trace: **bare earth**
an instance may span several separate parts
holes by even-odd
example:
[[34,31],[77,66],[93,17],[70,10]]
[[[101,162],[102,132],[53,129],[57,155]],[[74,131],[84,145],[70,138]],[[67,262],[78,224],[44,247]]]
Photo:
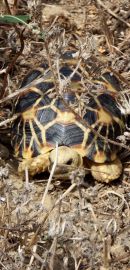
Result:
[[[75,171],[68,181],[52,180],[45,195],[49,175],[30,179],[25,175],[24,179],[18,175],[16,161],[13,157],[9,133],[5,143],[3,137],[4,128],[10,128],[10,123],[0,125],[1,139],[9,150],[10,155],[7,160],[1,159],[0,164],[0,259],[0,269],[5,270],[81,270],[112,270],[123,269],[130,270],[130,189],[129,156],[125,157],[124,151],[121,156],[124,168],[123,173],[119,180],[107,185],[94,181],[89,174],[85,179],[82,171]],[[130,80],[130,0],[109,0],[70,0],[48,1],[28,0],[8,1],[9,7],[14,14],[31,14],[31,19],[28,26],[21,24],[17,25],[20,32],[25,28],[21,39],[24,43],[23,51],[18,56],[13,66],[12,61],[22,46],[17,30],[14,26],[6,24],[0,28],[0,65],[2,70],[11,63],[13,68],[9,72],[7,79],[7,85],[4,96],[9,96],[17,90],[22,79],[29,70],[43,62],[47,53],[44,41],[48,44],[50,54],[52,58],[60,48],[75,43],[79,49],[85,48],[86,56],[91,64],[89,68],[93,74],[97,74],[108,66],[115,70],[121,77],[123,90],[129,90]],[[1,122],[6,120],[12,116],[12,98],[1,104]],[[7,7],[0,1],[2,14],[8,14]],[[124,135],[124,141],[129,147],[129,130],[126,138]],[[6,79],[1,76],[0,87]],[[129,113],[130,104],[128,98],[127,113]],[[16,2],[14,8],[12,2]]]

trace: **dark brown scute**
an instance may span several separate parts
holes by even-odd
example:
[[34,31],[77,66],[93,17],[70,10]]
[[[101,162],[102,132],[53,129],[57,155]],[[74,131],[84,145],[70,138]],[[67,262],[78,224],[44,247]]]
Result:
[[114,116],[120,119],[121,119],[122,115],[120,109],[118,107],[114,97],[113,97],[109,94],[102,94],[98,96],[98,99],[104,110],[110,113],[110,115]]
[[43,72],[39,69],[38,68],[30,71],[24,78],[22,82],[20,87],[24,87],[31,83],[33,81],[38,78],[42,75],[43,75],[44,71],[48,68],[48,64],[45,62],[41,64],[40,67],[43,68]]
[[[60,75],[63,80],[65,78],[63,77],[67,77],[71,76],[72,72],[73,74],[73,69],[71,68],[67,65],[66,65],[60,68]],[[77,73],[75,72],[72,77],[71,80],[72,82],[76,82],[81,81],[81,76]]]
[[26,86],[31,83],[31,82],[37,78],[42,74],[41,71],[36,69],[37,70],[33,70],[28,73],[23,80],[21,84],[21,88]]
[[113,89],[117,91],[121,91],[121,87],[120,83],[118,79],[115,75],[110,72],[106,72],[104,73],[103,73],[101,78],[109,83],[113,88]]
[[44,94],[50,89],[54,87],[54,83],[52,82],[46,82],[44,81],[35,85],[38,89],[42,91],[43,95]]
[[17,100],[15,110],[16,113],[21,113],[27,110],[35,104],[36,100],[40,98],[41,97],[40,94],[37,93],[33,91],[29,91],[29,92],[25,94]]
[[44,126],[48,123],[52,121],[56,118],[57,114],[58,113],[54,112],[51,108],[47,108],[39,110],[38,110],[36,114],[37,120]]
[[46,131],[46,139],[50,144],[55,145],[57,141],[59,146],[63,145],[68,146],[80,145],[82,143],[84,136],[84,132],[79,127],[74,124],[63,125],[63,124],[56,123]]
[[[87,111],[84,116],[83,118],[89,125],[93,125],[97,120],[97,113],[96,112],[91,110],[91,107],[90,110],[88,108]],[[90,106],[92,104],[89,104],[89,108]]]

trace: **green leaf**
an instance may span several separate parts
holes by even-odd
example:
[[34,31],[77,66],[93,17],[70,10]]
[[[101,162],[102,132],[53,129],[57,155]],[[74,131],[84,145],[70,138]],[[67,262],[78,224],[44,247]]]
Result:
[[0,23],[12,23],[17,24],[15,23],[28,24],[26,23],[30,20],[30,16],[28,15],[20,15],[16,16],[10,15],[4,15],[2,16],[1,14],[0,19]]

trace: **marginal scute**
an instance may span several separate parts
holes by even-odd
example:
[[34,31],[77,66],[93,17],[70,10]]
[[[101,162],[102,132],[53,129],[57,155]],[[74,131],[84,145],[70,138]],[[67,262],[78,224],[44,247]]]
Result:
[[15,144],[15,156],[19,158],[23,158],[23,148],[24,144],[23,143],[23,139],[21,139],[21,140],[18,144],[16,139]]
[[33,152],[29,147],[25,147],[27,148],[23,149],[22,154],[22,158],[25,159],[29,159],[33,156]]
[[86,147],[87,147],[91,144],[92,144],[93,139],[94,140],[95,135],[91,130],[88,135],[88,137],[86,143]]
[[32,138],[32,133],[30,128],[29,121],[26,121],[25,124],[26,135],[25,138],[25,143],[26,147],[29,147],[31,138]]
[[41,152],[41,147],[43,146],[40,146],[37,142],[35,138],[33,141],[33,143],[31,148],[32,152],[32,157],[37,157]]

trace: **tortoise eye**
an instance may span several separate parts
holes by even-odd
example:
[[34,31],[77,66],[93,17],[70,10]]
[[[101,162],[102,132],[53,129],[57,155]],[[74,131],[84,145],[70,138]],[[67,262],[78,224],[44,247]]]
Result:
[[73,160],[71,159],[69,159],[66,164],[67,165],[72,165]]

